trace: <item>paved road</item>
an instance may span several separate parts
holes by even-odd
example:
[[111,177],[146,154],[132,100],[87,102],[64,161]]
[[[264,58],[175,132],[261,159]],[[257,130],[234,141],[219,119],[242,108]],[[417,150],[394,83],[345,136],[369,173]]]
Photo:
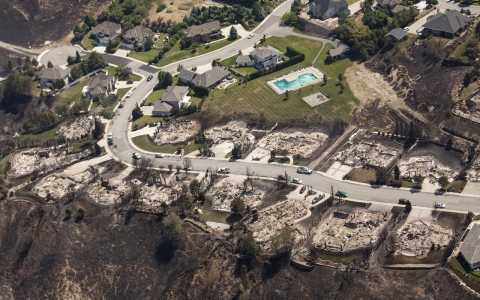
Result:
[[437,8],[453,10],[457,10],[460,11],[463,7],[464,10],[469,9],[472,13],[473,14],[480,14],[480,6],[471,5],[467,5],[462,3],[456,3],[453,1],[442,0],[438,0],[438,3]]

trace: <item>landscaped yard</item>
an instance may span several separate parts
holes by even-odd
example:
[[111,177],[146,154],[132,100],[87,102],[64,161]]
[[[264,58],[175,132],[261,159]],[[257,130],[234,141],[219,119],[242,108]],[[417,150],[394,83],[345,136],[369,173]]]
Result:
[[[132,73],[131,75],[130,73],[130,78],[119,78],[119,80],[122,80],[127,81],[125,80],[139,81],[143,78],[142,77],[134,73]],[[109,75],[113,75],[118,77],[119,76],[116,71],[116,67],[110,66],[109,66],[105,69],[107,70]]]
[[[141,149],[146,151],[153,152],[167,153],[172,154],[176,152],[179,145],[162,145],[158,146],[153,144],[148,140],[147,135],[140,135],[142,136],[132,137],[132,141],[135,145]],[[184,154],[188,154],[199,149],[201,147],[205,144],[196,144],[192,142],[184,148]]]
[[92,50],[95,47],[94,42],[94,40],[90,38],[91,36],[90,32],[89,32],[83,37],[82,42],[82,43],[88,50]]
[[471,82],[468,87],[464,87],[462,90],[460,94],[460,98],[463,100],[465,100],[480,86],[476,83],[478,82]]
[[476,272],[470,271],[468,267],[463,265],[459,258],[453,257],[450,264],[452,268],[465,284],[477,292],[477,293],[480,292],[480,283],[476,282],[480,280],[480,276],[479,272]]
[[255,69],[257,68],[251,67],[238,67],[236,68],[235,69],[235,70],[243,74],[244,75],[248,75],[253,73],[259,70]]
[[231,214],[228,212],[208,209],[205,205],[201,207],[203,214],[197,215],[206,221],[229,224],[228,223],[227,219],[230,215]]
[[132,122],[132,128],[136,127],[134,126],[136,125],[140,127],[146,125],[144,124],[149,124],[153,122],[159,122],[163,120],[165,118],[156,116],[149,116],[145,115]]
[[477,23],[476,21],[472,26],[470,26],[468,35],[464,42],[460,44],[451,52],[450,57],[460,59],[464,61],[468,61],[469,59],[465,52],[466,52],[467,44],[472,39],[476,38],[475,31],[474,29]]
[[87,86],[90,81],[90,78],[86,78],[73,86],[67,88],[51,99],[51,108],[55,108],[57,106],[61,107],[66,106],[74,102],[77,102],[82,100],[82,90],[84,86]]
[[56,139],[57,137],[56,133],[62,125],[63,124],[58,124],[57,126],[51,127],[39,132],[26,134],[21,134],[19,137],[19,142],[21,142],[27,140],[40,140],[44,141]]
[[225,59],[221,61],[221,64],[226,67],[230,67],[236,64],[236,60],[238,56],[239,55],[234,55],[236,56],[233,56],[229,58]]
[[[277,122],[302,122],[306,120],[310,122],[318,122],[320,115],[323,120],[338,118],[348,121],[352,109],[358,102],[350,90],[348,83],[344,81],[345,90],[341,92],[336,79],[339,73],[343,73],[352,63],[350,59],[345,59],[330,63],[325,63],[328,47],[325,47],[315,64],[329,76],[332,77],[325,86],[321,83],[305,87],[299,90],[290,92],[288,98],[283,95],[277,95],[265,82],[293,71],[310,66],[316,56],[322,47],[322,42],[294,36],[289,36],[285,38],[271,37],[263,44],[268,44],[282,51],[286,50],[287,45],[305,54],[305,60],[295,65],[248,82],[249,83],[240,85],[236,84],[230,86],[225,90],[214,90],[204,104],[203,109],[209,109],[213,111],[216,117],[220,118],[226,115],[249,113],[256,117],[262,112],[270,124]],[[302,98],[317,92],[321,90],[333,99],[312,109]]]
[[350,180],[369,184],[375,181],[376,179],[375,172],[376,174],[375,170],[370,170],[359,168],[354,168],[349,172]]
[[124,96],[131,88],[121,88],[123,89],[118,89],[116,95],[119,97],[117,98],[121,100]]

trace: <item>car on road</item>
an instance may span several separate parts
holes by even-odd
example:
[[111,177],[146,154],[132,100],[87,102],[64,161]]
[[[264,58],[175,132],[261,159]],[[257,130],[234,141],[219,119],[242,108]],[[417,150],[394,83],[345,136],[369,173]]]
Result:
[[255,35],[252,33],[248,35],[248,39],[250,39]]
[[108,139],[108,145],[113,145],[114,144],[113,139]]
[[140,159],[141,157],[141,155],[135,152],[135,153],[132,154],[132,157],[135,159]]
[[129,80],[128,79],[127,84],[133,84],[134,83],[133,80]]
[[338,197],[347,198],[348,196],[349,195],[345,192],[341,191],[337,191],[335,195]]
[[164,156],[164,154],[160,153],[156,153],[155,156],[155,158],[163,158]]
[[190,171],[194,169],[191,167],[184,167],[183,170]]
[[230,169],[228,168],[221,167],[223,168],[219,168],[217,172],[223,174],[228,174],[230,173]]
[[125,102],[123,99],[120,103],[119,108],[123,108],[124,106],[124,102]]
[[292,178],[292,182],[297,184],[301,184],[303,181],[298,178]]
[[317,196],[313,198],[312,203],[313,204],[315,204],[324,198],[325,198],[325,194],[321,194],[323,195],[317,195]]
[[311,174],[312,172],[313,171],[309,168],[304,166],[297,168],[297,172],[301,174]]
[[147,82],[151,81],[153,79],[153,75],[149,75],[147,78]]
[[406,199],[402,198],[400,198],[398,203],[403,205],[407,205],[410,201]]
[[435,202],[435,208],[445,208],[446,207],[445,204],[441,203]]
[[132,91],[128,91],[125,96],[128,98],[134,93]]
[[305,192],[306,188],[306,186],[303,186],[300,190],[300,192],[298,193],[303,194]]

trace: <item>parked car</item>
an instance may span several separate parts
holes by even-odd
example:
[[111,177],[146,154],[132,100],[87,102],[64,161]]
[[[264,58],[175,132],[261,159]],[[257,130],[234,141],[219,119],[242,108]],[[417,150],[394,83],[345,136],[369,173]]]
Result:
[[248,35],[248,39],[250,39],[255,35],[253,33]]
[[189,171],[193,170],[192,167],[184,167],[183,170]]
[[405,27],[404,30],[405,31],[409,31],[409,27]]
[[147,82],[152,80],[153,79],[153,75],[149,75],[147,78]]
[[279,174],[278,177],[279,180],[286,180],[286,178],[284,174]]
[[306,186],[303,186],[300,190],[300,192],[298,193],[303,194],[305,192],[306,188]]
[[292,182],[297,184],[301,184],[303,181],[298,178],[292,178]]
[[129,80],[128,79],[127,84],[133,84],[134,83],[133,80]]
[[338,197],[342,197],[344,198],[348,197],[348,194],[345,192],[341,191],[337,191],[335,195]]
[[158,126],[158,123],[154,122],[153,122],[149,124],[150,127],[154,127]]
[[311,174],[312,172],[313,171],[309,168],[304,166],[297,168],[297,172],[301,174]]
[[136,159],[140,159],[141,157],[141,155],[137,153],[133,153],[132,156],[132,157]]
[[229,168],[225,168],[221,167],[223,168],[219,168],[217,172],[220,173],[224,174],[228,174],[230,173],[230,169]]
[[409,202],[409,200],[402,198],[400,198],[398,203],[404,205],[408,204]]
[[446,207],[445,204],[441,203],[435,202],[435,208],[445,208]]
[[317,195],[317,196],[313,198],[312,203],[313,204],[315,204],[324,198],[325,198],[325,194],[321,194],[323,195]]
[[108,145],[113,145],[114,144],[113,139],[108,139]]
[[123,108],[124,106],[124,101],[120,102],[119,108]]
[[134,93],[132,91],[128,91],[125,96],[128,98]]
[[156,153],[155,156],[155,158],[162,158],[165,156],[161,153]]

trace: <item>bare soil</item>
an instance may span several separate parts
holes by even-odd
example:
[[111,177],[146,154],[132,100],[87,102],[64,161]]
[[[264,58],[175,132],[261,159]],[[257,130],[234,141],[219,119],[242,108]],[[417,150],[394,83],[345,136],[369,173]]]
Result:
[[[206,7],[211,6],[215,6],[222,7],[224,3],[219,2],[204,0],[178,0],[168,1],[169,0],[162,2],[168,6],[164,10],[158,13],[156,12],[158,5],[155,3],[152,7],[149,12],[149,16],[150,20],[156,20],[160,17],[166,20],[171,20],[174,22],[178,23],[182,22],[185,15],[188,17],[190,15],[191,9],[195,6],[199,7],[204,6]],[[173,2],[173,5],[169,4]],[[172,12],[166,12],[170,10]]]

